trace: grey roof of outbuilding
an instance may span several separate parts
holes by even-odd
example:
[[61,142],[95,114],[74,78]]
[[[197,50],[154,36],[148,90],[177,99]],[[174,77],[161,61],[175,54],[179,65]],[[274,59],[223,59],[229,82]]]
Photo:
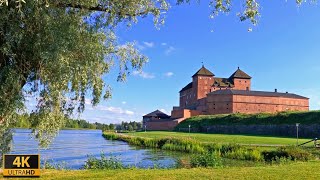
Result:
[[144,117],[170,117],[170,116],[164,113],[159,110],[155,110],[157,111],[154,111],[150,113],[143,116]]
[[220,90],[209,93],[209,94],[224,95],[228,94],[237,95],[254,96],[258,96],[275,97],[284,97],[288,98],[305,99],[309,99],[309,98],[295,94],[291,93],[285,93],[275,92],[257,91],[240,90],[236,90],[229,89],[225,90]]

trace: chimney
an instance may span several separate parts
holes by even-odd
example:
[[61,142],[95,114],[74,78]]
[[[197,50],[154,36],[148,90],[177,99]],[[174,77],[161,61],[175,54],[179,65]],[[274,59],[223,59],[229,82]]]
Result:
[[275,89],[275,93],[277,93],[277,89]]

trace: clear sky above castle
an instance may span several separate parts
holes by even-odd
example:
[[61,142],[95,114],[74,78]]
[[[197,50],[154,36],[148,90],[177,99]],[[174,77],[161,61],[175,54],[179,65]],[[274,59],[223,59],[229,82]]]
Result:
[[[169,113],[172,107],[179,104],[178,91],[191,81],[191,76],[202,66],[201,62],[218,77],[228,77],[236,70],[238,66],[252,77],[252,89],[259,90],[272,91],[276,88],[281,92],[293,92],[310,98],[310,109],[320,109],[320,85],[319,81],[320,63],[320,11],[317,5],[304,5],[298,9],[294,1],[261,1],[262,14],[257,27],[253,27],[249,24],[239,22],[235,11],[227,16],[222,15],[213,20],[209,19],[209,10],[207,2],[201,1],[200,5],[194,3],[190,5],[174,6],[167,15],[166,24],[159,30],[155,29],[151,18],[145,18],[131,28],[121,27],[118,31],[122,42],[131,41],[136,41],[138,48],[151,59],[145,66],[142,73],[133,72],[128,79],[128,83],[116,83],[116,70],[104,79],[112,85],[114,92],[112,100],[102,103],[95,109],[88,107],[82,117],[92,122],[100,122],[111,123],[134,120],[141,121],[142,115],[157,109]],[[250,27],[254,28],[252,32],[247,31]]]

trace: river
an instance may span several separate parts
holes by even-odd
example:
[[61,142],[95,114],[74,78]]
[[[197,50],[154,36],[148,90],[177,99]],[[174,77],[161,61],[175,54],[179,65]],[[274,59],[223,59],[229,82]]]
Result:
[[89,155],[99,158],[102,152],[108,157],[111,155],[121,160],[121,162],[125,165],[135,166],[141,168],[153,168],[151,167],[166,168],[171,167],[176,165],[177,158],[178,154],[165,151],[158,151],[147,149],[143,149],[128,145],[127,143],[119,141],[110,141],[102,137],[102,130],[61,130],[50,146],[46,149],[38,149],[38,142],[30,136],[31,130],[25,129],[15,129],[13,137],[12,150],[9,154],[40,154],[41,159],[41,163],[47,161],[54,164],[59,164],[71,169],[79,169],[84,165]]

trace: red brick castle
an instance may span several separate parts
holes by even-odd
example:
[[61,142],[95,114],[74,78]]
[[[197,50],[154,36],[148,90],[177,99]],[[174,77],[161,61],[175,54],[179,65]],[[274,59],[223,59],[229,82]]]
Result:
[[[256,91],[251,91],[251,77],[239,68],[228,78],[221,78],[217,77],[211,72],[203,66],[192,76],[192,81],[183,88],[181,89],[180,94],[179,107],[173,107],[170,118],[160,111],[156,111],[144,116],[144,122],[148,129],[157,130],[169,130],[174,128],[179,123],[190,116],[203,115],[226,114],[237,113],[256,113],[267,112],[272,113],[284,111],[309,111],[309,98],[287,92],[285,93],[281,93],[276,90],[274,92]],[[160,116],[156,116],[157,112]]]

